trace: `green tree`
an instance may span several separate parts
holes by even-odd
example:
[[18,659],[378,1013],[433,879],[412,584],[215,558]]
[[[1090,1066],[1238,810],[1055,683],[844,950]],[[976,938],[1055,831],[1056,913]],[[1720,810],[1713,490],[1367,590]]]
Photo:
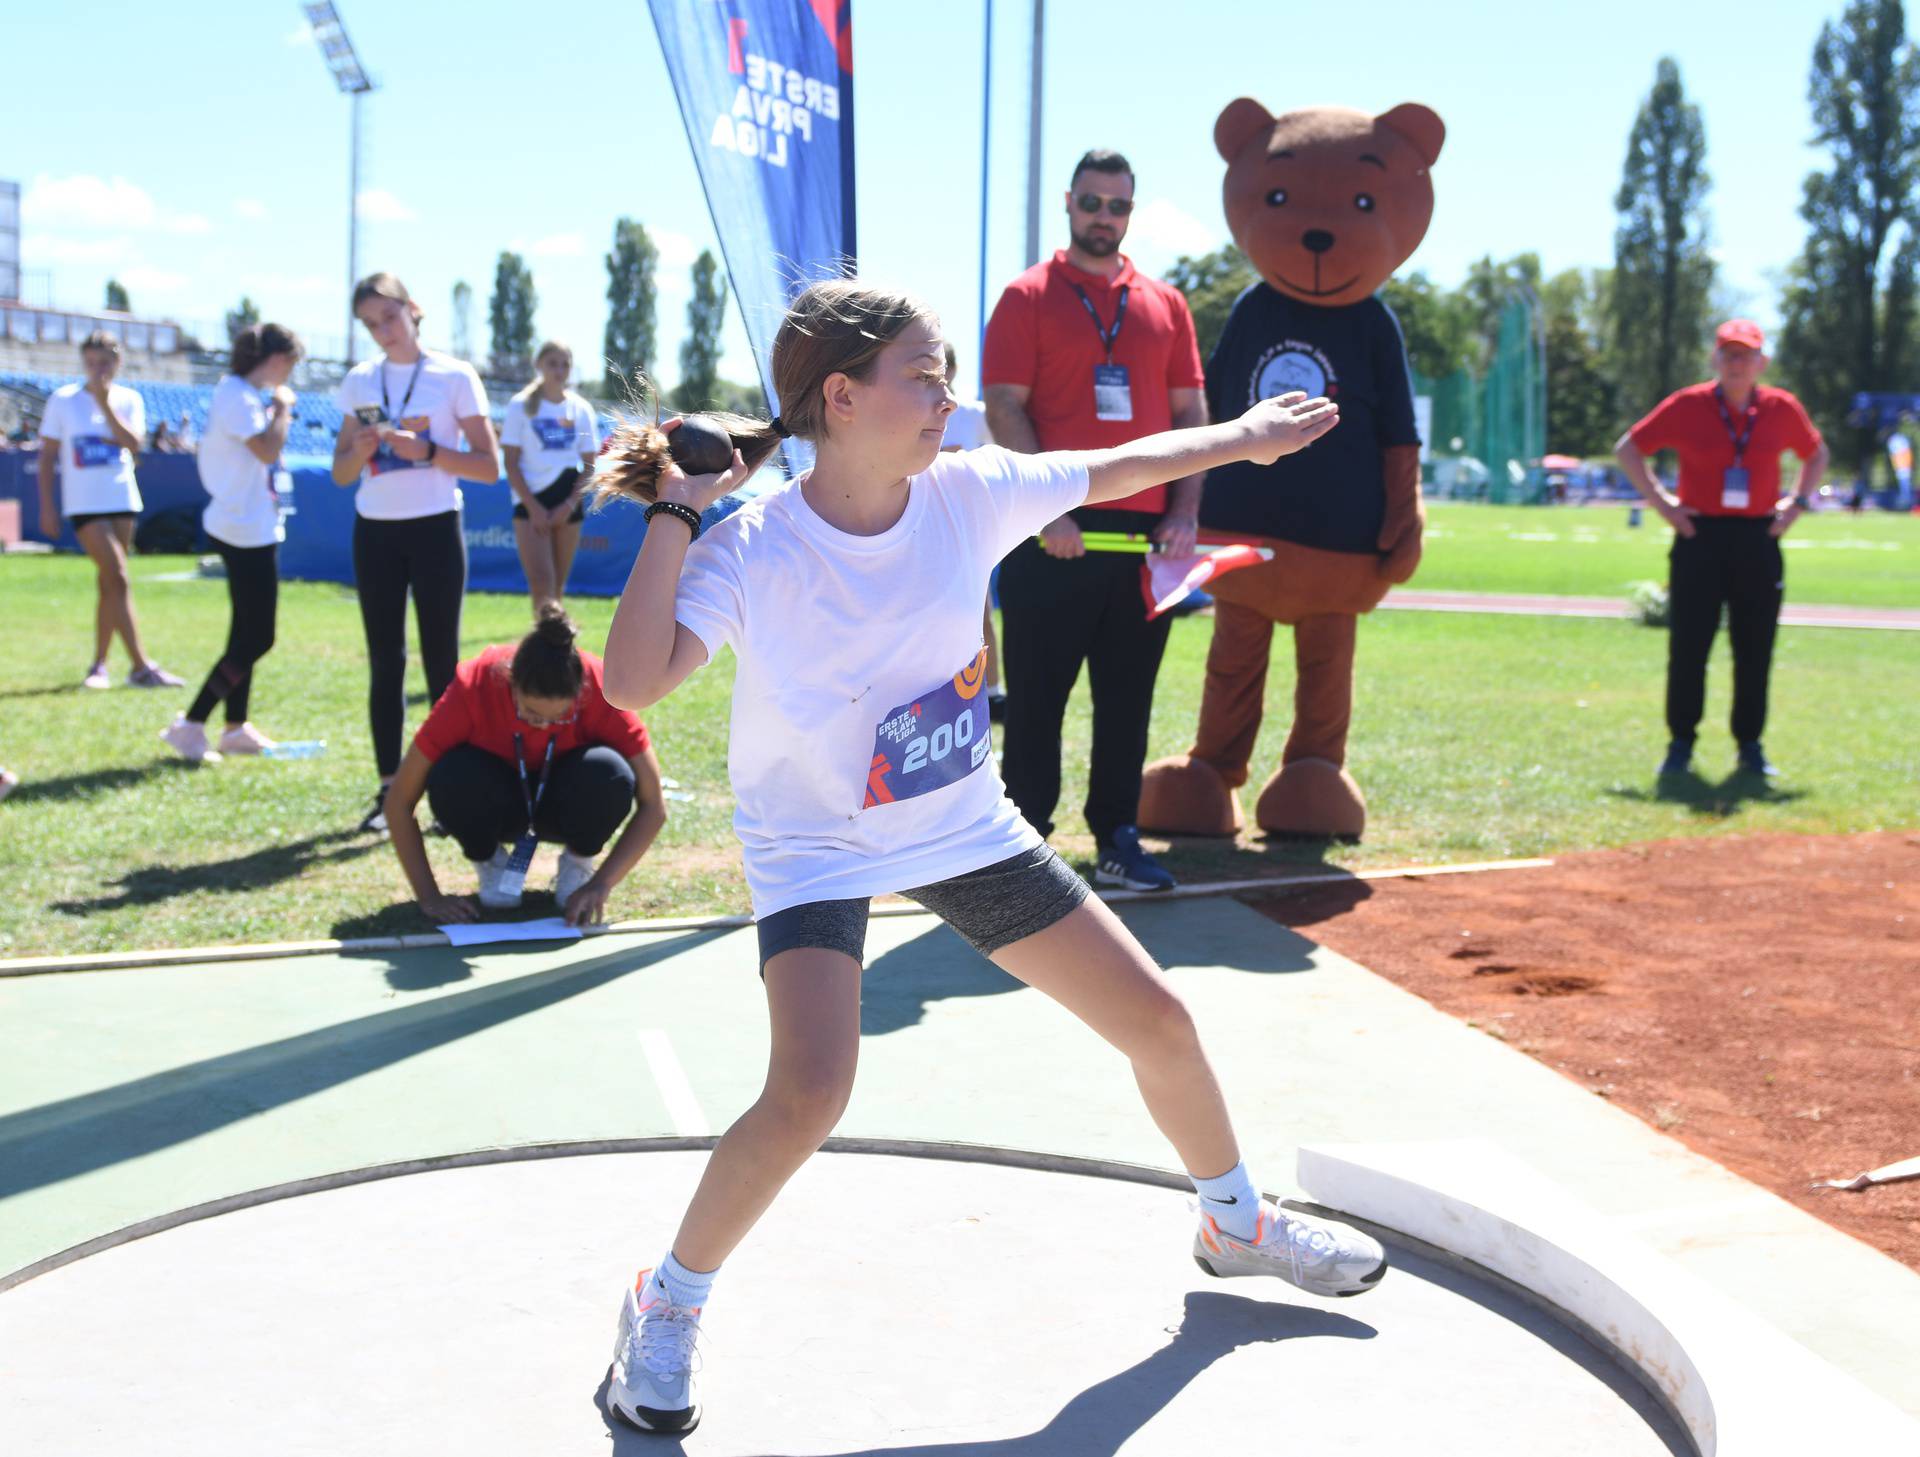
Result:
[[726,283],[710,250],[703,250],[692,267],[692,291],[687,310],[687,333],[679,352],[681,381],[674,395],[676,407],[690,411],[715,406],[722,330],[726,308]]
[[1464,296],[1434,283],[1424,272],[1417,271],[1404,277],[1389,278],[1378,295],[1392,310],[1400,324],[1410,362],[1416,373],[1429,381],[1446,378],[1469,366],[1475,358],[1475,321]]
[[1235,245],[1229,245],[1199,257],[1181,256],[1166,273],[1165,279],[1185,295],[1194,320],[1200,353],[1203,360],[1210,358],[1222,332],[1233,303],[1246,288],[1258,280],[1249,262]]
[[261,322],[261,312],[257,304],[248,296],[243,296],[238,304],[225,315],[226,332],[230,343],[242,330]]
[[522,256],[509,251],[499,253],[490,308],[491,344],[491,369],[497,375],[522,374],[530,371],[537,297],[532,276]]
[[105,297],[104,308],[109,311],[131,313],[131,308],[128,293],[122,284],[117,279],[109,279],[105,286]]
[[1687,100],[1677,64],[1665,56],[1657,64],[1654,86],[1640,107],[1632,129],[1615,205],[1619,218],[1616,230],[1611,327],[1617,384],[1628,407],[1644,409],[1702,375],[1709,330],[1709,300],[1714,281],[1704,203],[1711,181],[1705,166],[1706,142],[1698,108]]
[[1854,392],[1911,388],[1907,374],[1914,362],[1916,271],[1920,266],[1914,191],[1920,152],[1920,61],[1907,35],[1902,5],[1895,0],[1853,0],[1838,21],[1824,24],[1813,50],[1809,92],[1817,143],[1828,150],[1832,166],[1805,178],[1800,213],[1809,230],[1802,252],[1788,271],[1778,348],[1784,381],[1800,395],[1822,428],[1835,434],[1835,453],[1857,471],[1864,471],[1878,452],[1871,431],[1841,427]]
[[1499,262],[1488,254],[1470,264],[1467,275],[1459,291],[1460,306],[1466,313],[1473,354],[1469,367],[1481,374],[1490,366],[1498,350],[1504,315],[1515,292],[1525,291],[1537,294],[1542,283],[1542,266],[1538,255],[1530,251]]
[[1586,457],[1608,454],[1621,426],[1614,383],[1606,355],[1605,274],[1595,270],[1568,269],[1544,281],[1540,295],[1544,321],[1547,385],[1546,447],[1550,451]]
[[615,223],[613,249],[604,257],[609,280],[606,297],[610,307],[602,345],[608,372],[605,390],[609,398],[618,398],[652,371],[656,345],[656,302],[654,276],[658,253],[643,225],[625,216]]

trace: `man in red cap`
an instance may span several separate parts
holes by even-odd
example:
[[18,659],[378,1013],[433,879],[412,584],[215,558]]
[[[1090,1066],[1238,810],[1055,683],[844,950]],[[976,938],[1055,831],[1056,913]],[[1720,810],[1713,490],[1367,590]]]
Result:
[[[1670,620],[1666,712],[1671,741],[1660,774],[1689,773],[1695,735],[1703,707],[1706,667],[1724,605],[1734,662],[1731,726],[1741,770],[1765,777],[1775,773],[1762,748],[1771,659],[1785,579],[1779,539],[1811,504],[1829,462],[1829,452],[1800,402],[1790,392],[1757,383],[1768,362],[1762,329],[1750,320],[1734,319],[1719,326],[1711,361],[1715,379],[1674,392],[1619,439],[1615,451],[1628,480],[1675,532],[1670,558]],[[1648,467],[1647,456],[1662,449],[1676,450],[1680,463],[1677,495],[1668,496]],[[1780,459],[1790,449],[1802,463],[1792,496],[1780,494]]]

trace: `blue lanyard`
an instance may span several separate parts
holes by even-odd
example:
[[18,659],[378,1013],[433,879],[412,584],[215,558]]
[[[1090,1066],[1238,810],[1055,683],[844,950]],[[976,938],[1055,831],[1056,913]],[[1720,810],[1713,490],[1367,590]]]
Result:
[[1127,307],[1130,285],[1123,285],[1118,293],[1115,319],[1110,331],[1101,321],[1097,311],[1086,291],[1076,282],[1073,286],[1095,327],[1106,354],[1107,363],[1112,364],[1114,346],[1120,334]]
[[545,748],[545,753],[537,786],[530,791],[528,785],[528,773],[524,750],[523,736],[517,731],[514,735],[514,746],[521,790],[526,805],[528,822],[530,829],[547,785],[557,734],[550,735]]
[[1744,452],[1751,440],[1758,414],[1758,387],[1755,386],[1746,408],[1743,429],[1736,430],[1721,387],[1716,385],[1714,391],[1714,398],[1724,425],[1733,444],[1735,457],[1735,468],[1739,468],[1743,460]]

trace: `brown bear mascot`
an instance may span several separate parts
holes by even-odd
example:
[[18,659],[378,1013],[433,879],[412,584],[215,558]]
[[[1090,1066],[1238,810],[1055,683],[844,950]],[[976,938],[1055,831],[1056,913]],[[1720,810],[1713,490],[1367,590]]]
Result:
[[1246,782],[1259,728],[1274,624],[1293,627],[1297,668],[1294,720],[1280,768],[1258,796],[1254,820],[1268,834],[1357,838],[1365,827],[1365,798],[1344,765],[1351,710],[1357,617],[1411,577],[1420,559],[1424,516],[1419,490],[1419,447],[1407,359],[1398,324],[1375,292],[1423,240],[1434,204],[1430,172],[1444,141],[1444,125],[1433,110],[1407,103],[1377,116],[1326,106],[1274,116],[1255,100],[1231,102],[1215,123],[1215,145],[1227,163],[1223,201],[1232,236],[1261,278],[1237,299],[1205,373],[1213,418],[1232,419],[1261,399],[1297,390],[1330,396],[1340,407],[1340,425],[1309,449],[1266,466],[1243,463],[1210,472],[1201,509],[1202,540],[1251,542],[1274,549],[1273,561],[1221,576],[1212,586],[1216,615],[1197,736],[1190,754],[1148,766],[1138,824],[1164,833],[1232,835],[1245,825],[1236,790]]

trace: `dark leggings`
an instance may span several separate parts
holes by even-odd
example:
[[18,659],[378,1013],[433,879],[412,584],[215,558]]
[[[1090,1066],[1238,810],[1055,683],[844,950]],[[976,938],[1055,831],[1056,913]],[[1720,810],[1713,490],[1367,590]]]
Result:
[[277,545],[238,548],[210,535],[209,539],[224,562],[230,601],[230,627],[225,649],[186,714],[187,720],[204,725],[218,702],[225,701],[227,723],[240,726],[248,719],[252,666],[272,648],[275,638],[278,588]]
[[[471,744],[462,744],[444,753],[429,769],[426,789],[433,815],[458,842],[469,860],[488,860],[500,846],[519,837],[527,828],[526,802],[515,763]],[[593,745],[556,756],[532,826],[538,839],[560,843],[582,856],[597,855],[634,806],[636,780],[630,763],[610,746]],[[529,764],[530,783],[537,784],[538,768]]]
[[436,702],[453,678],[457,664],[460,622],[467,572],[466,548],[459,511],[397,521],[355,518],[353,560],[370,669],[369,716],[378,772],[384,780],[398,771],[406,709],[406,605],[410,589],[414,602],[420,652],[427,680],[429,704]]

